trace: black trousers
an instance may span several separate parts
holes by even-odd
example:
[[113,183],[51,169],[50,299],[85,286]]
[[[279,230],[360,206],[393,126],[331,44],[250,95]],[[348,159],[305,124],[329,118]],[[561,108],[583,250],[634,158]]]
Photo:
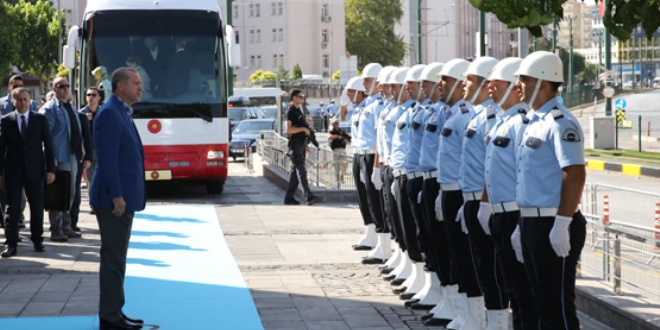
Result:
[[9,246],[16,248],[19,237],[19,222],[25,206],[22,195],[24,190],[30,207],[30,221],[31,241],[35,244],[43,242],[44,196],[44,179],[36,181],[31,181],[28,179],[25,167],[22,167],[21,172],[5,176],[6,211],[5,235]]
[[504,309],[509,307],[509,299],[504,289],[504,283],[501,266],[496,263],[496,254],[493,239],[484,232],[477,218],[477,215],[480,204],[480,200],[471,201],[465,202],[464,211],[465,219],[469,234],[472,256],[476,263],[477,272],[480,288],[483,293],[486,308],[497,310]]
[[71,217],[71,226],[77,226],[80,211],[81,199],[81,186],[83,171],[83,163],[79,161],[78,166],[79,169],[76,173],[76,181],[74,199],[69,214]]
[[[415,234],[420,250],[424,255],[428,256],[428,244],[429,242],[428,233],[422,225],[422,207],[421,203],[417,203],[417,198],[422,189],[423,181],[423,177],[419,177],[407,180],[408,199],[412,213],[415,226]],[[427,261],[427,265],[432,266]]]
[[310,190],[307,178],[307,172],[305,166],[306,150],[306,146],[303,141],[299,142],[291,142],[294,140],[291,140],[289,146],[289,154],[292,155],[288,188],[285,195],[285,200],[289,200],[293,199],[299,183],[302,185],[306,200],[310,199],[313,195]]
[[468,235],[462,232],[460,222],[455,221],[458,211],[463,204],[463,196],[459,189],[454,191],[442,191],[442,209],[446,228],[446,232],[453,260],[458,268],[459,278],[459,292],[466,293],[468,297],[477,297],[483,295],[478,283],[476,265],[472,257],[469,239]]
[[[358,199],[360,212],[365,226],[371,224],[375,224],[369,208],[369,204],[366,185],[362,181],[361,183],[360,177],[363,165],[360,159],[360,155],[354,153],[353,160],[353,177],[354,181],[358,194]],[[365,181],[370,179],[365,178]]]
[[383,187],[384,195],[388,196],[389,211],[387,212],[390,223],[391,235],[395,241],[403,251],[407,251],[407,247],[405,243],[403,231],[399,214],[400,214],[399,208],[394,196],[391,192],[391,185],[395,180],[393,176],[392,169],[390,166],[386,166],[380,171],[383,178]]
[[511,244],[511,236],[515,230],[519,221],[520,211],[512,211],[514,212],[493,213],[490,223],[490,229],[494,244],[495,253],[499,267],[502,271],[505,291],[510,298],[513,317],[513,325],[515,330],[538,329],[539,320],[533,300],[532,293],[526,269],[524,264],[517,261],[514,250]]
[[428,247],[427,262],[431,263],[440,281],[442,286],[458,284],[458,267],[452,266],[451,255],[448,241],[447,240],[446,227],[443,223],[438,221],[435,212],[435,201],[439,193],[439,185],[435,178],[430,178],[423,181],[422,192],[422,226],[429,236],[430,240]]
[[131,233],[134,212],[126,212],[120,217],[115,216],[112,209],[101,208],[95,207],[96,216],[98,221],[101,239],[100,262],[101,263],[99,272],[100,284],[100,294],[99,317],[109,321],[115,321],[121,318],[121,312],[125,303],[124,284],[126,265],[127,252]]
[[555,253],[549,241],[549,234],[554,224],[554,217],[537,217],[533,218],[523,217],[521,224],[521,238],[524,262],[530,282],[535,303],[540,320],[540,330],[552,329],[576,330],[580,328],[578,318],[576,314],[575,295],[576,268],[586,237],[586,220],[580,212],[575,212],[569,228],[569,237],[571,248],[568,256],[564,258],[558,257]]
[[394,179],[396,180],[398,189],[396,191],[397,195],[396,198],[403,237],[407,248],[408,257],[415,262],[422,262],[423,260],[421,252],[416,235],[416,231],[417,231],[408,196],[407,179],[405,175],[402,175]]
[[377,233],[386,233],[382,210],[380,194],[371,181],[371,177],[373,173],[374,160],[375,156],[374,154],[369,154],[367,155],[359,155],[361,175],[363,175],[365,180],[364,186],[366,191],[366,197],[369,211]]
[[394,239],[394,235],[392,227],[391,207],[390,202],[390,189],[385,189],[388,187],[385,180],[386,174],[388,170],[389,166],[381,164],[380,166],[381,176],[380,176],[383,183],[383,187],[379,192],[381,204],[381,211],[383,215],[384,225],[384,232],[392,234],[391,235]]

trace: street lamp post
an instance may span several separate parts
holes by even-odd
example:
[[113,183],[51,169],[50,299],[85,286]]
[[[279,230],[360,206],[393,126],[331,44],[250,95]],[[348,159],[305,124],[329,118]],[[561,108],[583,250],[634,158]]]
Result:
[[569,54],[569,78],[568,82],[569,86],[569,93],[573,93],[573,23],[573,17],[569,17],[569,49],[570,47]]
[[[59,34],[58,32],[58,63],[62,63],[62,32],[61,30]],[[58,23],[57,23],[61,28],[61,13],[60,0],[57,0],[57,19]]]
[[[609,30],[606,26],[604,32],[605,54],[605,69],[609,72],[611,69],[611,38]],[[606,98],[605,103],[605,116],[612,116],[612,105],[611,98]],[[604,7],[609,9],[609,0],[604,0]],[[611,84],[611,81],[606,84],[608,85]]]

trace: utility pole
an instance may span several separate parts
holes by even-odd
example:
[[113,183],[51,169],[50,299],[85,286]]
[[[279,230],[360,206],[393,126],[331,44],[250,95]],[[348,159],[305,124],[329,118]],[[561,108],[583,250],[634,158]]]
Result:
[[[61,30],[59,34],[58,32],[58,64],[62,64],[62,32]],[[57,0],[57,25],[63,28],[61,22],[61,13],[60,0]]]
[[417,15],[417,40],[418,44],[417,57],[417,64],[422,64],[422,12],[421,8],[422,4],[422,0],[418,0]]
[[[609,30],[606,26],[604,31],[605,55],[605,66],[606,70],[611,71],[611,38]],[[611,98],[605,98],[605,116],[612,116],[612,105]],[[609,0],[604,0],[604,4],[605,8],[608,8],[608,4]],[[607,85],[611,84],[611,79],[607,79],[606,82]]]
[[[233,69],[230,64],[229,66],[228,64],[227,71],[227,90],[228,96],[234,95],[233,94]],[[232,25],[232,21],[233,13],[232,11],[233,7],[233,0],[226,0],[226,17],[226,25]],[[231,56],[227,50],[226,55]],[[232,44],[235,40],[230,41]]]
[[569,93],[573,93],[573,38],[573,17],[569,17],[569,49],[570,47],[569,54],[569,78],[568,82],[569,86]]
[[555,53],[556,53],[557,35],[557,28],[556,19],[553,18],[553,29],[552,48],[552,52]]
[[484,11],[480,11],[479,14],[479,27],[480,35],[479,33],[480,43],[480,52],[479,56],[486,56],[485,37],[485,15]]

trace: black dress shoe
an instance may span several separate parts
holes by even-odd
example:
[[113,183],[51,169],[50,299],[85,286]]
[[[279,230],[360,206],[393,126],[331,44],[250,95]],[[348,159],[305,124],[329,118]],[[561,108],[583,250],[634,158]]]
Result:
[[391,274],[385,275],[382,276],[383,280],[388,281],[394,280],[397,277],[395,276],[397,275],[389,273]]
[[41,243],[34,243],[33,246],[35,251],[38,252],[45,252],[45,246]]
[[311,197],[306,200],[306,205],[312,205],[316,202],[318,202],[318,198],[314,196]]
[[393,288],[392,291],[395,294],[400,294],[406,291],[407,289],[407,287],[400,286],[400,287]]
[[443,326],[443,327],[447,325],[452,321],[450,320],[434,318],[429,318],[425,320],[424,319],[423,324],[426,326]]
[[384,269],[380,269],[380,273],[383,274],[388,274],[392,272],[394,270],[391,268],[382,268]]
[[393,286],[397,286],[402,284],[405,280],[406,279],[400,278],[396,278],[392,280],[391,279],[390,284]]
[[100,330],[137,330],[142,329],[142,325],[131,322],[121,317],[119,320],[113,322],[104,320],[105,319],[100,319]]
[[414,310],[429,310],[435,307],[435,305],[429,305],[417,303],[415,303],[411,305],[410,308]]
[[300,202],[294,199],[285,199],[284,202],[285,205],[300,205]]
[[24,222],[19,222],[18,227],[22,229],[22,228],[26,228],[26,226]]
[[384,259],[376,258],[363,257],[361,263],[364,264],[382,264],[386,261]]
[[373,249],[373,247],[364,245],[352,245],[353,250],[358,251],[369,251]]
[[72,230],[77,232],[81,232],[81,229],[76,225],[72,225],[71,228]]
[[120,312],[122,317],[126,320],[133,323],[138,324],[144,324],[144,321],[140,319],[134,319],[127,316],[121,312]]
[[8,258],[12,256],[16,256],[17,255],[17,251],[16,247],[6,246],[4,250],[4,251],[1,252],[0,255],[2,258]]
[[421,300],[417,299],[412,299],[410,300],[409,300],[405,302],[404,301],[404,306],[406,307],[410,307],[414,304],[419,302]]
[[400,295],[399,293],[399,298],[402,300],[408,300],[412,298],[416,293],[401,293]]
[[432,318],[434,315],[434,313],[428,313],[423,315],[422,314],[421,319],[422,321]]

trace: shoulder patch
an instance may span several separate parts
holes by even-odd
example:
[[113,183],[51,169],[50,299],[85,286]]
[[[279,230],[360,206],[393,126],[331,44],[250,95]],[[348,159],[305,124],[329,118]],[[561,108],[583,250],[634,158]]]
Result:
[[579,142],[581,139],[580,134],[577,129],[571,128],[567,128],[562,132],[561,136],[562,140],[563,140],[571,142]]
[[382,99],[377,100],[380,102],[377,104],[381,105],[384,104],[384,100]]
[[465,104],[461,104],[460,107],[461,112],[462,114],[469,113],[469,110]]
[[559,119],[564,118],[563,114],[562,113],[558,108],[555,108],[551,110],[551,114],[553,117],[555,121]]
[[525,114],[528,112],[523,108],[519,108],[517,112],[520,114]]
[[522,123],[524,124],[528,124],[530,120],[529,119],[525,113],[520,113],[519,111],[520,117],[521,115]]
[[496,116],[495,109],[494,109],[491,104],[487,109],[487,120],[494,119]]

